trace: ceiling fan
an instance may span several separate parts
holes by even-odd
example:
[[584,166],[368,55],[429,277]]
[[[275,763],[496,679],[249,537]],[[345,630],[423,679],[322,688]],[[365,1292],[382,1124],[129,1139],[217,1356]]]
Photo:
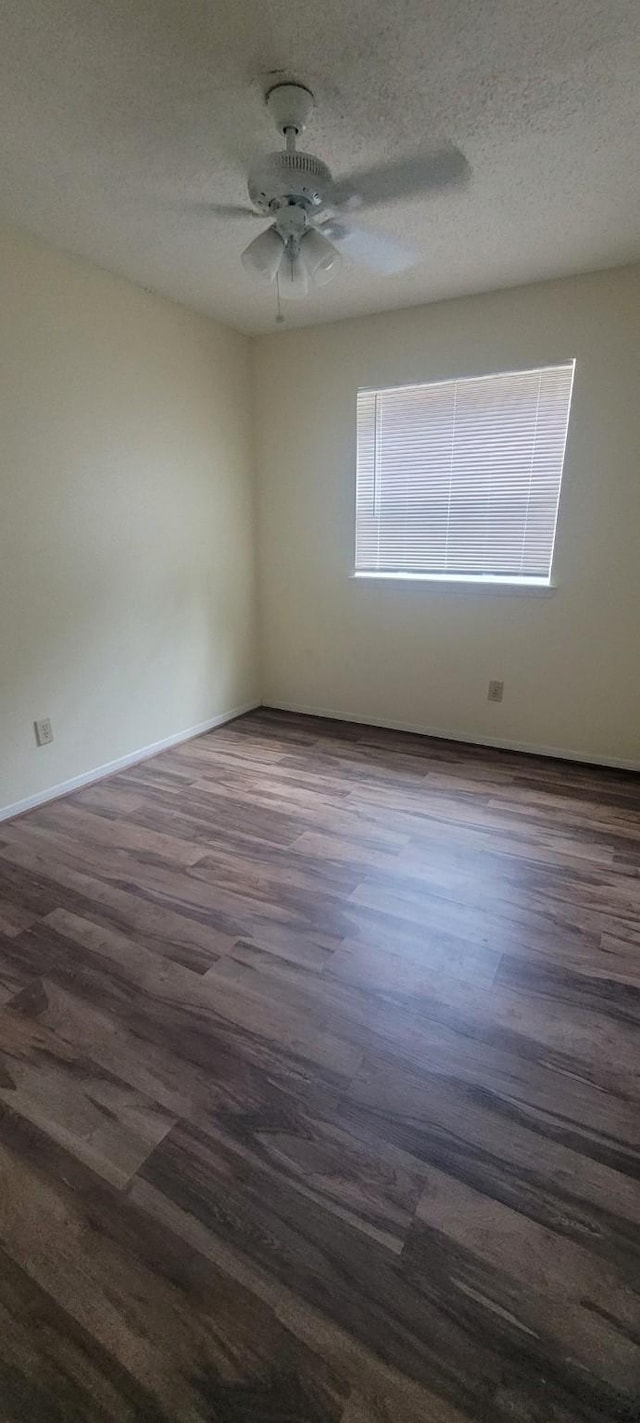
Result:
[[407,269],[419,260],[418,254],[396,241],[351,224],[352,211],[399,199],[436,191],[465,181],[471,168],[459,149],[451,147],[359,171],[336,181],[322,160],[295,147],[315,104],[312,92],[301,84],[288,82],[275,84],[266,95],[266,104],[277,128],[285,140],[285,149],[260,155],[252,164],[247,181],[251,207],[212,205],[212,211],[228,216],[272,217],[271,225],[259,234],[243,252],[240,259],[247,270],[265,283],[277,283],[280,296],[294,299],[305,296],[310,284],[324,285],[334,277],[341,263],[341,252],[375,273],[390,275]]

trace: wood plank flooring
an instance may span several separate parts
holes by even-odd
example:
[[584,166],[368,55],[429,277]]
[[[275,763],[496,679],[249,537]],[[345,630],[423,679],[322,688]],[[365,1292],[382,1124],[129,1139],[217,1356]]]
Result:
[[0,827],[0,1421],[158,1423],[617,1423],[640,1418],[640,780],[629,775],[263,710]]

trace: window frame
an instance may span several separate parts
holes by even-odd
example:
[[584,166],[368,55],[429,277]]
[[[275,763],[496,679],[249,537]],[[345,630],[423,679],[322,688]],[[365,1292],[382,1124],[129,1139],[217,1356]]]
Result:
[[[357,582],[376,582],[399,586],[420,584],[445,592],[474,594],[479,591],[492,594],[543,597],[552,595],[558,587],[556,572],[557,537],[561,503],[565,486],[567,452],[577,368],[577,358],[564,356],[545,360],[544,364],[524,366],[506,370],[502,369],[424,380],[411,379],[382,385],[367,384],[357,385],[355,407],[355,452],[353,494],[352,565],[349,578]],[[466,381],[490,380],[499,377],[525,375],[572,364],[572,372],[559,487],[548,578],[515,575],[471,574],[392,570],[358,569],[355,565],[357,541],[358,492],[358,444],[357,419],[358,397],[362,395],[377,395],[423,386],[432,387]]]

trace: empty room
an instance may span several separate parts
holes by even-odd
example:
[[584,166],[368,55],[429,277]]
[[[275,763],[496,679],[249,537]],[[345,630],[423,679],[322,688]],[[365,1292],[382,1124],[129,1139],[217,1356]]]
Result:
[[637,0],[297,0],[5,0],[0,34],[0,1423],[638,1423],[640,1399],[640,11]]

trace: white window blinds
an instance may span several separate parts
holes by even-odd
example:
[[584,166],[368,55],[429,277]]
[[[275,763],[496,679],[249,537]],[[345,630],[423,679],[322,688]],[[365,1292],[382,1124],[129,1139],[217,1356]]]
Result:
[[357,398],[356,573],[548,583],[550,575],[575,361],[539,369],[380,390],[361,390]]

